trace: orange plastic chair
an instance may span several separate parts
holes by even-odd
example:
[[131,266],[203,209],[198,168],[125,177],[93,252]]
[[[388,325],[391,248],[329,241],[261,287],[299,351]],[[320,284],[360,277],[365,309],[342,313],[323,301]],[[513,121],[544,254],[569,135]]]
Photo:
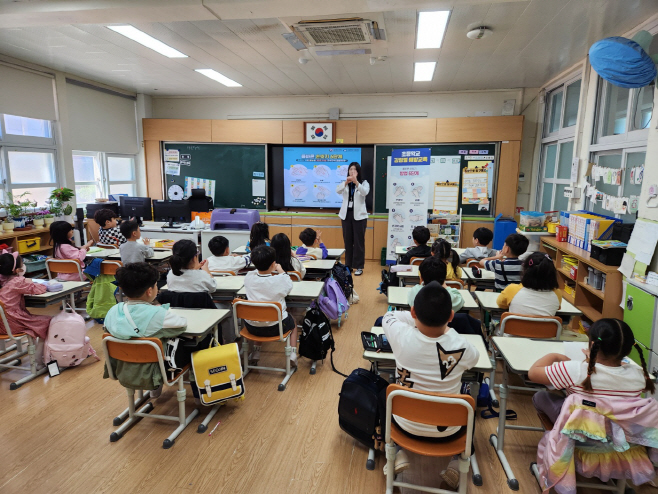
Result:
[[[279,329],[279,336],[267,337],[262,337],[251,334],[246,326],[239,332],[243,339],[242,347],[243,361],[243,367],[244,377],[248,374],[251,369],[285,373],[285,377],[278,387],[278,391],[284,391],[289,380],[296,368],[291,368],[290,357],[292,350],[290,343],[290,337],[292,330],[283,333],[282,308],[280,302],[254,301],[250,301],[237,298],[233,300],[233,311],[234,327],[239,329],[238,319],[255,321],[268,322],[276,321]],[[279,341],[285,343],[285,350],[286,368],[265,367],[249,364],[248,360],[249,346],[249,341],[259,344]]]
[[227,270],[218,270],[214,271],[210,271],[213,276],[237,276],[237,273],[233,271]]
[[467,258],[466,265],[467,267],[478,266],[479,268],[479,260],[474,258],[469,258],[468,260]]
[[[85,281],[88,279],[83,275],[80,261],[72,259],[60,259],[48,258],[45,262],[47,273],[50,280],[54,279],[53,275],[54,273],[55,277],[59,274],[78,274],[80,277],[80,281]],[[85,312],[86,308],[78,308],[75,304],[75,294],[71,292],[70,299],[71,310]],[[62,309],[66,311],[66,302],[62,300]]]
[[[413,390],[398,384],[390,384],[387,389],[385,441],[387,463],[385,469],[387,494],[392,494],[394,487],[406,488],[444,494],[453,493],[451,491],[396,481],[394,471],[396,445],[416,454],[432,457],[451,457],[459,454],[459,469],[460,473],[459,494],[467,494],[467,479],[472,451],[472,437],[474,421],[475,401],[470,395],[452,395]],[[393,415],[418,423],[435,426],[452,427],[452,426],[467,427],[464,434],[452,440],[439,443],[428,442],[409,437],[391,420]]]
[[110,275],[116,275],[117,270],[124,265],[119,261],[115,261],[103,260],[101,263],[101,274]]
[[445,284],[449,287],[451,287],[459,290],[464,289],[464,282],[460,280],[446,280]]
[[[114,420],[114,425],[120,425],[110,436],[110,441],[115,442],[122,438],[126,431],[143,418],[152,418],[179,422],[178,428],[163,442],[163,449],[169,449],[174,443],[176,438],[199,413],[199,409],[195,409],[186,417],[185,408],[186,393],[183,377],[190,371],[190,365],[186,366],[170,378],[164,364],[164,352],[161,340],[157,338],[135,338],[128,340],[116,338],[105,332],[102,343],[109,379],[118,380],[110,362],[110,358],[123,362],[139,364],[158,364],[163,380],[163,384],[170,387],[177,385],[178,416],[149,414],[154,407],[150,400],[150,392],[138,390],[138,398],[135,402],[134,390],[126,387],[128,398],[128,408]],[[129,419],[121,424],[127,418]]]
[[302,276],[300,272],[295,270],[293,271],[288,271],[287,273],[293,281],[302,281]]
[[[12,333],[11,329],[6,317],[4,304],[0,302],[0,320],[7,334],[0,334],[0,355],[5,355],[14,351],[9,357],[5,357],[0,360],[0,369],[5,370],[12,369],[30,373],[29,375],[10,384],[10,390],[14,390],[26,383],[43,374],[47,371],[46,367],[39,370],[36,369],[37,364],[35,339],[27,333]],[[21,367],[21,357],[28,355],[30,366],[29,368]],[[23,338],[27,338],[27,350],[23,346]],[[14,342],[11,345],[5,346],[8,341]]]
[[423,257],[412,257],[409,264],[412,265],[419,265],[426,259]]

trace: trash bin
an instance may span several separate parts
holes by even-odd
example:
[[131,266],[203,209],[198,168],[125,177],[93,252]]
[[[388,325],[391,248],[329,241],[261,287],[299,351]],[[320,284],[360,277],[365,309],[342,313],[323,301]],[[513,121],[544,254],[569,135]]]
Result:
[[505,240],[509,234],[516,233],[517,223],[512,217],[504,217],[502,213],[495,217],[494,228],[493,249],[500,250],[503,248]]

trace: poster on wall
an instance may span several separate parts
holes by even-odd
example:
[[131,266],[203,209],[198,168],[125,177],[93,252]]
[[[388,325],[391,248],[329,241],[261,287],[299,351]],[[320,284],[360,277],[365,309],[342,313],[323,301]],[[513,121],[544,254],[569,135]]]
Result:
[[193,177],[189,177],[185,176],[185,197],[191,197],[192,193],[192,189],[196,189],[200,188],[205,190],[207,196],[213,199],[213,203],[215,200],[215,186],[216,182],[215,180]]
[[435,182],[434,185],[433,214],[455,214],[458,212],[459,190],[459,182],[444,181],[446,182]]
[[489,203],[489,195],[488,191],[489,177],[489,168],[490,162],[484,161],[469,161],[468,166],[462,170],[462,204],[474,204],[483,205]]
[[429,181],[430,171],[430,148],[422,148],[418,149],[392,149],[390,173],[388,177],[392,192],[389,211],[387,245],[387,260],[395,260],[395,250],[397,246],[408,246],[412,244],[412,231],[417,226],[427,224],[428,199],[430,191]]

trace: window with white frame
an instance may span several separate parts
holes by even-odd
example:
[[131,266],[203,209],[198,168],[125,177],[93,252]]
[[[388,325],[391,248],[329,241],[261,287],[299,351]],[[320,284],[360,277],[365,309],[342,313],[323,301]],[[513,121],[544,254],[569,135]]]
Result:
[[11,192],[15,197],[29,191],[29,199],[37,202],[38,206],[44,206],[52,190],[58,187],[55,141],[53,137],[51,121],[5,114],[0,116],[0,203],[7,200],[6,192]]
[[574,154],[574,144],[579,106],[581,85],[581,77],[577,76],[571,78],[548,91],[546,99],[540,168],[540,177],[536,204],[536,208],[541,211],[568,210],[568,199],[564,197],[564,188],[570,184],[571,165]]
[[135,174],[135,157],[131,155],[125,155],[96,152],[74,151],[73,155],[74,173],[77,205],[82,205],[94,202],[96,198],[105,197],[116,194],[125,194],[129,196],[134,196],[136,191]]

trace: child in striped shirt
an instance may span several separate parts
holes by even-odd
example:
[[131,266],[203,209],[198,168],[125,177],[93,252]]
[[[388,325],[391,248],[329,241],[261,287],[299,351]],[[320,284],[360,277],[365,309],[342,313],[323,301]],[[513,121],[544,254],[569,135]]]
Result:
[[502,250],[496,256],[480,260],[480,266],[495,273],[495,288],[500,291],[506,288],[510,283],[521,283],[521,274],[523,262],[518,258],[527,251],[529,243],[528,239],[523,235],[515,233],[509,235],[506,239]]

